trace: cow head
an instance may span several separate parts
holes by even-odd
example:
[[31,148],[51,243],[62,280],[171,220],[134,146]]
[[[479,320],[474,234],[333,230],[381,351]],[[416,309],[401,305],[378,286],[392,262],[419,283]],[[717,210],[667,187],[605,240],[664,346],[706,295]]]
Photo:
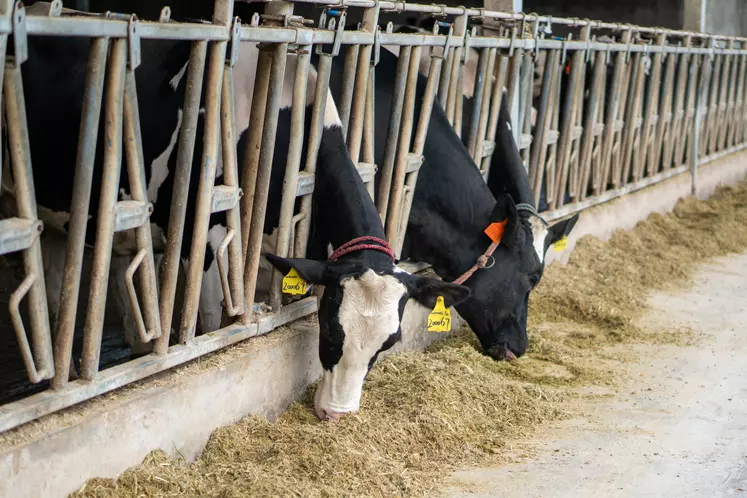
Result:
[[413,275],[399,269],[392,262],[376,264],[349,256],[333,261],[318,261],[307,259],[287,259],[267,254],[267,260],[285,276],[293,267],[306,282],[325,286],[319,306],[319,355],[323,370],[323,376],[317,388],[315,399],[315,412],[321,420],[335,421],[343,414],[358,411],[364,380],[380,353],[389,349],[401,339],[401,322],[407,300],[412,298],[424,306],[433,308],[438,297],[443,296],[447,308],[465,299],[471,294],[467,287],[446,282],[437,279]]
[[[459,313],[468,323],[479,339],[484,351],[494,359],[512,359],[523,355],[528,347],[527,324],[527,309],[529,293],[537,286],[543,274],[545,254],[548,248],[556,242],[569,234],[578,219],[577,215],[549,227],[530,206],[522,205],[517,206],[508,194],[498,195],[489,223],[506,222],[500,243],[485,268],[479,269],[465,282],[471,289],[471,296],[456,306]],[[485,250],[490,241],[486,235],[482,235],[480,245],[471,252],[473,258]]]

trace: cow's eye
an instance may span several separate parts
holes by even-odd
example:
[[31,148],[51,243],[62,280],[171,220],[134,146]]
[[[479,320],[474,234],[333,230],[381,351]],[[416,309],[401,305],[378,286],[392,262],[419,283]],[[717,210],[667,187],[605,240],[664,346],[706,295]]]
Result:
[[529,278],[530,285],[532,289],[536,287],[539,282],[540,278],[538,275],[531,275]]

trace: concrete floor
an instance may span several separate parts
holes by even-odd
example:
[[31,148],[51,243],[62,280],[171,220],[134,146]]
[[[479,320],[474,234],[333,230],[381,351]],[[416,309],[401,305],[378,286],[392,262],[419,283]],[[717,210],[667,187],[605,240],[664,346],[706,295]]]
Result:
[[631,364],[629,379],[617,395],[606,401],[590,403],[582,408],[590,414],[581,420],[564,421],[546,428],[528,445],[539,456],[495,469],[465,469],[455,474],[445,494],[452,497],[685,497],[747,497],[747,320],[747,253],[719,259],[700,268],[693,288],[675,293],[663,293],[652,296],[652,311],[644,320],[649,323],[691,327],[699,337],[696,346],[640,347],[642,362]]

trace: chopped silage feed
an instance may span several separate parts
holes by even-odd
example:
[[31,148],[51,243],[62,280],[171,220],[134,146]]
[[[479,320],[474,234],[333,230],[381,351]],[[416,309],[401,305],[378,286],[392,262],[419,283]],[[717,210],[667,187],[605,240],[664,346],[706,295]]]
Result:
[[219,496],[430,496],[457,466],[495,464],[505,460],[515,442],[528,435],[539,424],[576,414],[573,398],[580,395],[575,387],[602,384],[613,385],[619,373],[591,362],[609,345],[630,342],[678,342],[688,335],[684,332],[643,330],[635,323],[646,309],[648,291],[687,283],[696,264],[707,258],[747,249],[747,181],[736,186],[720,188],[709,200],[684,199],[667,215],[653,215],[630,231],[618,231],[607,243],[591,237],[580,240],[567,265],[549,265],[538,289],[532,295],[530,307],[530,352],[515,363],[498,363],[481,354],[473,334],[465,328],[423,353],[406,353],[389,357],[376,364],[365,384],[360,414],[345,417],[338,424],[320,423],[312,413],[313,386],[304,399],[294,404],[274,423],[253,416],[214,432],[200,459],[193,463],[170,458],[160,451],[151,453],[141,465],[128,471],[118,479],[91,479],[73,497]]

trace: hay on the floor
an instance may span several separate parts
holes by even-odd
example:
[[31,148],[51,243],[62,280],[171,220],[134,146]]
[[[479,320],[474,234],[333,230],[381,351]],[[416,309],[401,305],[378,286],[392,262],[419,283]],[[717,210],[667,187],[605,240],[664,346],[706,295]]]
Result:
[[630,232],[619,231],[606,243],[590,237],[581,240],[566,266],[550,265],[530,304],[531,352],[513,364],[495,362],[482,355],[471,332],[463,331],[421,353],[406,353],[381,360],[367,379],[360,413],[336,424],[318,423],[310,410],[313,387],[302,402],[296,403],[273,424],[255,416],[214,432],[200,460],[189,465],[157,451],[117,480],[91,479],[74,497],[145,496],[379,496],[430,495],[457,465],[494,463],[503,459],[506,449],[540,423],[566,416],[573,405],[565,401],[573,395],[572,386],[614,383],[615,372],[604,366],[595,369],[593,360],[603,346],[630,340],[653,342],[678,339],[678,333],[663,334],[640,330],[635,323],[646,307],[647,291],[687,281],[697,263],[707,258],[747,249],[747,182],[734,187],[722,188],[708,201],[682,200],[670,215],[653,215]]

